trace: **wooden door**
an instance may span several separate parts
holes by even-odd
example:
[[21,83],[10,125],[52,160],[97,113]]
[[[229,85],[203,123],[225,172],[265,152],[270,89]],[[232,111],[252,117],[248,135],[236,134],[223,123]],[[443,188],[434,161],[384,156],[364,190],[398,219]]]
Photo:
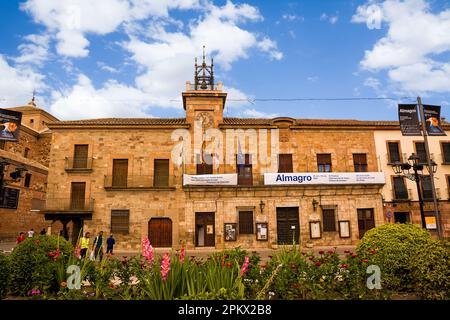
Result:
[[128,159],[113,159],[113,169],[112,186],[115,187],[127,187],[128,169]]
[[162,187],[169,186],[169,160],[167,159],[155,159],[154,162],[154,186],[158,187]]
[[155,247],[172,247],[172,221],[168,218],[151,218],[148,224],[148,236],[151,244]]
[[196,233],[196,246],[200,246],[211,247],[215,246],[215,213],[211,212],[207,213],[201,212],[203,213],[196,213],[195,221],[196,229],[195,227]]
[[294,241],[297,245],[299,242],[300,229],[299,226],[299,212],[298,207],[285,207],[281,208],[277,208],[277,234],[278,244],[293,244]]
[[358,218],[359,237],[360,239],[364,236],[365,232],[375,227],[374,214],[373,209],[359,209],[357,210]]
[[71,198],[70,209],[75,210],[84,210],[85,206],[85,193],[86,183],[84,182],[72,182],[71,187]]
[[88,150],[88,145],[75,145],[74,147],[74,151],[73,168],[87,168]]

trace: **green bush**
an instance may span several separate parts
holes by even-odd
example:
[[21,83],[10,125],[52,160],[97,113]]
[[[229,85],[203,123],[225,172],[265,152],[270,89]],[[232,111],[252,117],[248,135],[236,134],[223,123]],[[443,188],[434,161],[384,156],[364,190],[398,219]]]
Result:
[[414,265],[412,275],[415,280],[415,288],[416,294],[425,299],[450,299],[450,248],[442,242],[436,241],[432,241],[424,246],[415,254]]
[[10,273],[9,268],[9,260],[7,256],[0,252],[0,300],[5,298],[8,292],[8,281]]
[[[57,264],[55,260],[60,259],[68,259],[69,255],[73,255],[73,248],[71,244],[61,237],[53,236],[37,236],[32,238],[28,238],[14,249],[10,257],[10,266],[11,274],[9,283],[10,290],[12,294],[24,296],[28,294],[30,290],[38,290],[43,294],[54,292],[58,289],[57,276],[56,277]],[[52,257],[59,246],[60,254],[59,258]]]
[[357,247],[357,252],[360,257],[370,259],[371,263],[380,267],[381,271],[381,284],[383,289],[398,291],[410,291],[414,289],[414,284],[415,280],[412,272],[417,261],[416,254],[433,241],[428,231],[412,224],[385,224],[367,231]]

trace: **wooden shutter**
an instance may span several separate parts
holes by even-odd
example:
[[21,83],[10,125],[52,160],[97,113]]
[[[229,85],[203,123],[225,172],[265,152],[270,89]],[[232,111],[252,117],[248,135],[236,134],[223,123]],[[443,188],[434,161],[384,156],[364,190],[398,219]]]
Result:
[[397,142],[389,142],[388,144],[389,158],[389,162],[392,163],[399,162],[401,161],[400,157],[399,148],[399,143]]
[[24,186],[24,187],[28,187],[26,188],[30,187],[31,179],[31,177],[32,175],[28,173],[25,175]]
[[419,155],[419,162],[422,163],[427,163],[427,159],[426,155],[425,144],[422,142],[417,142],[415,143],[416,153],[418,157]]
[[253,212],[251,211],[239,211],[239,233],[242,234],[253,234]]
[[112,186],[115,187],[127,187],[128,169],[128,159],[113,159],[113,169]]
[[421,183],[422,195],[423,199],[432,199],[433,197],[432,195],[431,180],[429,175],[425,175],[421,176]]
[[403,177],[394,177],[394,194],[396,199],[408,199],[408,193],[407,189],[405,185],[405,182]]
[[353,154],[354,168],[356,173],[357,172],[366,172],[367,170],[367,155],[365,154]]
[[278,163],[279,166],[278,171],[280,173],[292,173],[293,171],[292,154],[279,154]]
[[155,159],[154,162],[154,186],[161,187],[168,186],[169,184],[169,160],[167,159]]
[[113,233],[128,234],[129,232],[129,210],[112,210],[111,213],[111,232]]
[[21,190],[12,188],[4,187],[5,188],[0,188],[0,208],[15,209],[17,209],[19,200],[20,191]]
[[73,168],[87,168],[88,152],[88,145],[75,145],[74,147],[74,151]]
[[450,143],[442,143],[442,149],[444,161],[446,163],[450,163]]
[[317,154],[317,158],[318,170],[320,172],[329,172],[333,171],[331,169],[332,162],[331,161],[331,154]]
[[172,247],[172,221],[168,218],[153,218],[149,221],[148,228],[148,236],[151,243],[154,247]]
[[331,232],[336,231],[336,223],[335,210],[333,209],[322,209],[323,221],[323,231],[326,232]]
[[85,191],[86,183],[84,182],[72,182],[71,187],[71,209],[76,210],[83,210],[85,206]]
[[252,185],[252,174],[251,155],[246,153],[245,158],[245,164],[238,165],[237,158],[236,156],[236,164],[238,176],[238,184],[241,185]]

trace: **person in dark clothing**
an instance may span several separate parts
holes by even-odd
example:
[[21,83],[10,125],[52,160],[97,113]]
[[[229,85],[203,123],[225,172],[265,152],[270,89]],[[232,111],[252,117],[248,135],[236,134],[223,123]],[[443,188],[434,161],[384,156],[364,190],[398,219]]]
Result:
[[95,259],[97,259],[97,255],[98,256],[100,257],[100,261],[102,261],[103,255],[103,231],[100,231],[98,235],[95,237],[93,245]]
[[40,235],[46,235],[46,233],[47,233],[45,228],[43,228],[40,233]]
[[113,254],[113,248],[115,243],[115,239],[113,238],[113,234],[110,234],[109,238],[107,240],[107,248],[106,253],[109,254],[107,253]]

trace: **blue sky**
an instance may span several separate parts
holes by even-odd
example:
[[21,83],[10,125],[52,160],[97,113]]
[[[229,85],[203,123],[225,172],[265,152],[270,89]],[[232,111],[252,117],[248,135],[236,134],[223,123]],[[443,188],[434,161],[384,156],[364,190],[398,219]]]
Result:
[[[450,1],[424,0],[349,1],[339,0],[304,1],[121,0],[29,0],[27,1],[0,1],[0,108],[27,104],[35,88],[39,105],[62,119],[110,117],[184,117],[181,96],[186,81],[193,81],[193,61],[195,56],[201,57],[202,45],[206,46],[208,57],[212,55],[215,60],[216,79],[222,81],[228,93],[227,116],[252,117],[340,118],[370,120],[378,119],[397,120],[397,102],[412,102],[411,97],[422,96],[424,103],[442,105],[442,114],[449,118],[450,94]],[[393,98],[397,100],[355,101],[258,101],[253,99],[332,98],[361,98],[365,97]]]

